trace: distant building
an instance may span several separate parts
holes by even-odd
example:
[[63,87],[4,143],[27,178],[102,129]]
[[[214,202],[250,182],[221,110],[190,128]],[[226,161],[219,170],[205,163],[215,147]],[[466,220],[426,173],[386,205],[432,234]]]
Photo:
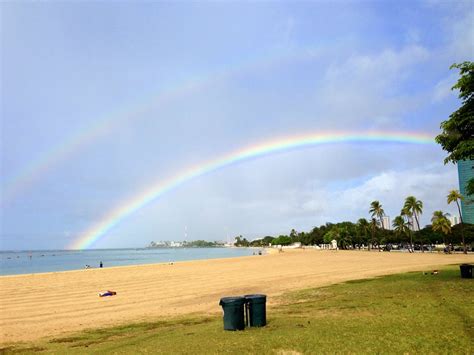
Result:
[[389,216],[383,216],[382,219],[382,228],[388,230],[390,230],[391,229],[390,218]]
[[466,193],[467,184],[469,180],[474,178],[474,160],[463,160],[457,162],[458,168],[458,172],[460,192],[465,198],[461,202],[462,218],[464,223],[474,224],[474,196],[468,197]]
[[451,227],[452,226],[456,225],[460,223],[460,218],[458,216],[452,215],[454,216],[450,216],[449,219],[451,223]]
[[417,222],[417,218],[419,223],[419,217],[417,214],[416,218],[413,216],[409,216],[408,219],[409,225],[409,229],[412,231],[418,231],[419,229]]

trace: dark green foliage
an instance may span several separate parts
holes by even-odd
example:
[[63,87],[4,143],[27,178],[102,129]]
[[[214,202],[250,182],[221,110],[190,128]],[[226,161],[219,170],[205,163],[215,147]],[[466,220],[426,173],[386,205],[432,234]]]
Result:
[[[466,244],[474,243],[474,224],[471,224],[463,223],[464,232],[464,236]],[[451,230],[452,237],[453,239],[453,243],[460,243],[462,240],[461,228],[461,224],[456,224],[458,225],[453,226]]]
[[321,228],[315,227],[309,232],[304,234],[304,235],[301,239],[302,244],[306,245],[310,245],[319,244],[323,243],[323,236],[324,234]]
[[450,68],[455,68],[460,69],[460,77],[457,84],[452,87],[460,91],[459,97],[462,101],[462,106],[450,115],[450,119],[442,122],[441,125],[442,133],[436,137],[436,141],[449,153],[444,162],[457,162],[458,160],[471,159],[474,157],[474,69],[474,62],[465,62],[460,64],[455,64]]
[[[455,163],[460,160],[468,160],[474,158],[474,63],[466,61],[462,63],[452,65],[451,68],[456,68],[460,70],[460,77],[453,89],[459,90],[459,97],[462,101],[461,107],[450,115],[449,119],[442,122],[440,127],[443,131],[436,138],[436,142],[440,144],[444,150],[449,153],[445,159],[445,163],[451,162]],[[468,187],[468,195],[474,194],[474,181],[470,180]]]
[[[430,224],[421,230],[414,233],[414,238],[417,243],[421,240],[426,244],[441,244],[441,243],[458,245],[462,243],[462,239],[461,224],[457,224],[451,228],[451,233],[447,234],[442,234],[444,233],[434,231]],[[464,238],[467,245],[474,243],[474,224],[463,223],[464,231]]]
[[207,247],[215,247],[222,246],[217,242],[211,242],[203,240],[198,240],[194,241],[188,242],[184,245],[187,247],[200,247],[198,248]]
[[436,244],[440,244],[445,242],[447,243],[451,242],[451,237],[450,235],[446,235],[438,231],[433,230],[431,225],[429,225],[419,231],[414,232],[414,240],[417,241],[423,240],[425,243]]
[[292,244],[292,240],[290,236],[282,235],[280,235],[272,241],[272,245],[283,245],[283,246]]
[[248,247],[250,246],[250,242],[245,238],[244,239],[241,235],[235,238],[235,246],[242,247]]
[[251,243],[250,241],[250,246],[255,247],[267,247],[272,243],[275,238],[271,236],[266,236],[266,237],[254,240]]
[[[448,244],[450,243],[455,244],[461,244],[462,241],[461,224],[456,224],[451,229],[451,233],[447,235],[433,230],[431,225],[429,225],[419,231],[414,233],[414,237],[416,242],[423,241],[424,243],[437,244],[445,243]],[[464,231],[464,237],[467,244],[474,243],[474,225],[463,223]]]
[[[241,236],[237,237],[238,246],[245,246],[264,247],[270,244],[275,245],[289,245],[295,242],[301,242],[302,245],[319,245],[325,243],[330,243],[334,238],[338,243],[339,249],[359,249],[362,245],[367,246],[369,242],[373,243],[375,247],[391,244],[409,244],[410,238],[409,233],[399,233],[394,230],[389,230],[383,229],[377,226],[374,231],[374,238],[372,241],[372,228],[367,220],[361,219],[357,224],[347,221],[333,224],[327,223],[319,227],[315,227],[309,232],[290,233],[290,235],[281,235],[277,237],[268,236],[249,242]],[[433,230],[431,224],[418,231],[412,232],[413,240],[416,245],[423,244],[434,244],[451,243],[455,245],[462,243],[461,224],[451,227],[451,233],[447,235]],[[474,225],[463,223],[465,240],[468,245],[474,242]]]
[[[330,243],[334,238],[338,243],[339,249],[357,249],[364,245],[366,246],[372,238],[372,230],[364,224],[356,224],[347,221],[338,223],[327,223],[319,227],[315,227],[309,232],[295,232],[288,235],[281,235],[275,238],[270,236],[259,238],[249,243],[243,236],[236,237],[236,246],[248,246],[261,247],[271,245],[289,245],[298,241],[303,245],[319,245],[325,243]],[[400,236],[391,230],[386,230],[376,226],[374,233],[374,245],[382,245],[388,243],[397,243],[408,242],[407,235]]]

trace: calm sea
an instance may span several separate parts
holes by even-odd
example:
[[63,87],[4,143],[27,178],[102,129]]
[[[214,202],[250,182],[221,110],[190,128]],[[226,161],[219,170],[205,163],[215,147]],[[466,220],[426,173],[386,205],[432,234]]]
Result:
[[105,249],[74,251],[55,250],[35,251],[0,251],[0,275],[10,275],[73,270],[82,269],[89,265],[94,268],[99,267],[99,262],[103,262],[104,267],[134,265],[153,263],[173,262],[190,260],[224,258],[253,255],[256,251],[255,249],[239,248],[161,248],[159,249]]

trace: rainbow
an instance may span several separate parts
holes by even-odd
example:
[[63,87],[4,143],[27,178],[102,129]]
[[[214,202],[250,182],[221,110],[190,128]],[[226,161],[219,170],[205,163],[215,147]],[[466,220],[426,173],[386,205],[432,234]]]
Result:
[[90,247],[98,241],[123,220],[138,210],[167,193],[193,179],[240,162],[272,154],[306,147],[338,143],[355,143],[359,142],[366,143],[374,142],[379,143],[394,143],[427,145],[434,144],[434,139],[432,135],[413,132],[395,132],[373,131],[371,132],[328,132],[287,137],[263,142],[248,146],[220,157],[186,169],[167,179],[157,182],[110,211],[97,223],[80,236],[70,245],[70,249],[85,249]]
[[307,49],[296,53],[289,52],[277,53],[265,57],[253,58],[213,71],[201,76],[193,77],[175,85],[161,89],[158,93],[152,93],[148,98],[113,113],[98,117],[94,120],[94,124],[90,125],[66,138],[25,165],[15,174],[5,179],[5,185],[3,189],[0,203],[4,208],[19,195],[32,187],[38,180],[64,161],[68,160],[73,155],[103,137],[110,134],[113,130],[145,114],[152,109],[173,101],[191,93],[204,90],[217,83],[225,81],[244,72],[251,72],[284,60],[291,60],[309,57],[315,56],[307,53],[312,52]]
[[[7,179],[3,193],[2,200],[2,205],[6,206],[20,194],[31,187],[38,180],[56,166],[65,161],[73,155],[96,141],[100,138],[109,134],[115,129],[140,116],[152,109],[182,96],[203,88],[211,83],[211,79],[208,78],[204,80],[191,81],[171,88],[164,89],[159,93],[154,95],[143,103],[136,105],[132,108],[125,108],[118,112],[98,118],[95,124],[88,126],[68,137],[30,162],[14,175]],[[216,76],[209,77],[215,80],[224,76]]]

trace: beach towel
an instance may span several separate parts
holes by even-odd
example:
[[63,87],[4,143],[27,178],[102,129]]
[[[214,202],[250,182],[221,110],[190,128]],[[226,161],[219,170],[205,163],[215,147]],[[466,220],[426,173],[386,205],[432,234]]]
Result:
[[113,291],[107,290],[108,291],[101,292],[98,294],[100,298],[101,297],[112,296],[117,294],[117,293]]

